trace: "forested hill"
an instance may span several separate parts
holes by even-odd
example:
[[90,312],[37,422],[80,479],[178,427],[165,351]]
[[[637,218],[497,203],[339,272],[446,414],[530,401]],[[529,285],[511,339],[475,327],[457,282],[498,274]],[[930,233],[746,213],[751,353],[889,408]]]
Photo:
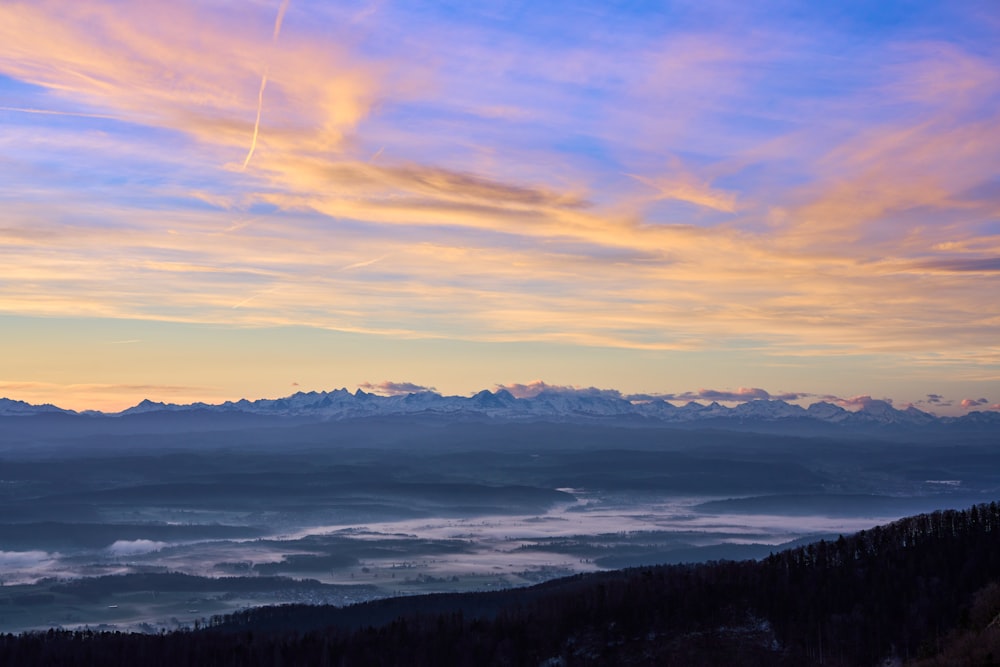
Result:
[[877,665],[890,656],[930,664],[996,664],[1000,656],[1000,586],[1000,505],[993,503],[959,511],[944,511],[912,517],[848,537],[780,552],[763,560],[639,568],[556,580],[536,587],[498,593],[399,598],[345,608],[294,606],[260,608],[213,620],[208,628],[159,636],[63,631],[0,637],[0,664],[7,665],[466,665],[835,665]]

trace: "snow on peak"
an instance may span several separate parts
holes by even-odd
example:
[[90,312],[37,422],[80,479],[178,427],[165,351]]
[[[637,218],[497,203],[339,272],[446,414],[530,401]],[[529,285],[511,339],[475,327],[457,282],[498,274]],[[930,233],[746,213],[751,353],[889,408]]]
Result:
[[[755,399],[729,407],[716,401],[709,404],[690,402],[681,406],[659,399],[629,401],[616,391],[546,389],[533,396],[517,398],[506,389],[483,390],[469,397],[441,395],[431,390],[386,396],[357,389],[354,393],[343,388],[330,391],[298,392],[281,398],[231,401],[213,405],[202,403],[182,405],[145,400],[121,412],[117,416],[159,412],[242,413],[278,417],[330,420],[364,417],[420,414],[455,415],[464,414],[504,420],[544,419],[571,420],[616,419],[643,419],[675,424],[704,422],[720,427],[729,422],[744,429],[753,425],[806,424],[823,424],[840,428],[884,429],[888,427],[917,428],[936,424],[945,425],[959,423],[973,427],[990,428],[1000,424],[1000,412],[971,413],[964,417],[937,417],[911,406],[899,411],[888,401],[867,398],[855,413],[825,400],[805,407],[775,399]],[[50,405],[39,406],[0,397],[0,416],[20,416],[47,413],[76,414]]]
[[26,416],[38,414],[73,414],[72,411],[62,409],[50,404],[37,405],[33,405],[23,401],[6,398],[0,398],[0,416]]

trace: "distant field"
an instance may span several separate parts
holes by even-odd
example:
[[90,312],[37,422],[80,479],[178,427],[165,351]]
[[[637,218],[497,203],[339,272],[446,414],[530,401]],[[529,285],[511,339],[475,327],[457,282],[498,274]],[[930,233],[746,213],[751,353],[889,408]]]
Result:
[[[794,437],[602,425],[458,423],[388,420],[367,422],[147,433],[53,432],[32,440],[23,428],[0,434],[0,630],[107,625],[144,629],[172,628],[240,608],[285,601],[346,603],[380,597],[432,592],[485,590],[529,584],[574,572],[647,564],[762,557],[784,545],[851,532],[916,512],[993,500],[1000,489],[1000,456],[989,443],[970,441],[942,445]],[[187,580],[156,578],[170,571],[192,576]]]

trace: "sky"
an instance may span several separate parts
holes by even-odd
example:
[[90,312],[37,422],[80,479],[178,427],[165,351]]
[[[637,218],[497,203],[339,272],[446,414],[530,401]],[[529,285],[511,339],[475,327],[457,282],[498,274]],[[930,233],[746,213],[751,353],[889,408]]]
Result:
[[1000,408],[1000,16],[996,2],[849,1],[455,2],[268,0],[3,1],[0,13],[0,395],[76,409],[120,410],[145,398],[174,402],[270,397],[343,387],[426,388],[457,396],[502,386],[598,387],[628,394],[835,397],[850,405],[869,396],[942,414]]

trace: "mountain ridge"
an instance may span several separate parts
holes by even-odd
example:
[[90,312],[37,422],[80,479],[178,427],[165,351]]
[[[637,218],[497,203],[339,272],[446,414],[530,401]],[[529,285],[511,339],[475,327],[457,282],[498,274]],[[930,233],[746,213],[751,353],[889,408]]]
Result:
[[930,427],[958,427],[1000,429],[1000,411],[973,411],[959,417],[937,416],[910,406],[898,410],[887,401],[871,400],[854,412],[824,400],[805,407],[778,399],[755,399],[728,407],[715,401],[705,404],[692,401],[679,406],[663,399],[633,400],[609,393],[545,390],[533,396],[518,398],[505,389],[483,390],[471,396],[445,396],[429,390],[386,396],[358,390],[354,392],[341,388],[329,391],[298,392],[281,398],[242,399],[215,404],[200,402],[185,404],[164,403],[145,399],[136,405],[116,413],[65,410],[49,404],[35,406],[23,401],[0,398],[0,417],[64,414],[106,418],[118,418],[153,413],[189,413],[194,412],[236,415],[240,413],[273,417],[308,418],[323,421],[405,415],[435,415],[443,418],[473,416],[506,421],[537,420],[579,421],[628,419],[666,424],[744,427],[754,425],[798,424],[844,428],[870,428],[918,429]]

